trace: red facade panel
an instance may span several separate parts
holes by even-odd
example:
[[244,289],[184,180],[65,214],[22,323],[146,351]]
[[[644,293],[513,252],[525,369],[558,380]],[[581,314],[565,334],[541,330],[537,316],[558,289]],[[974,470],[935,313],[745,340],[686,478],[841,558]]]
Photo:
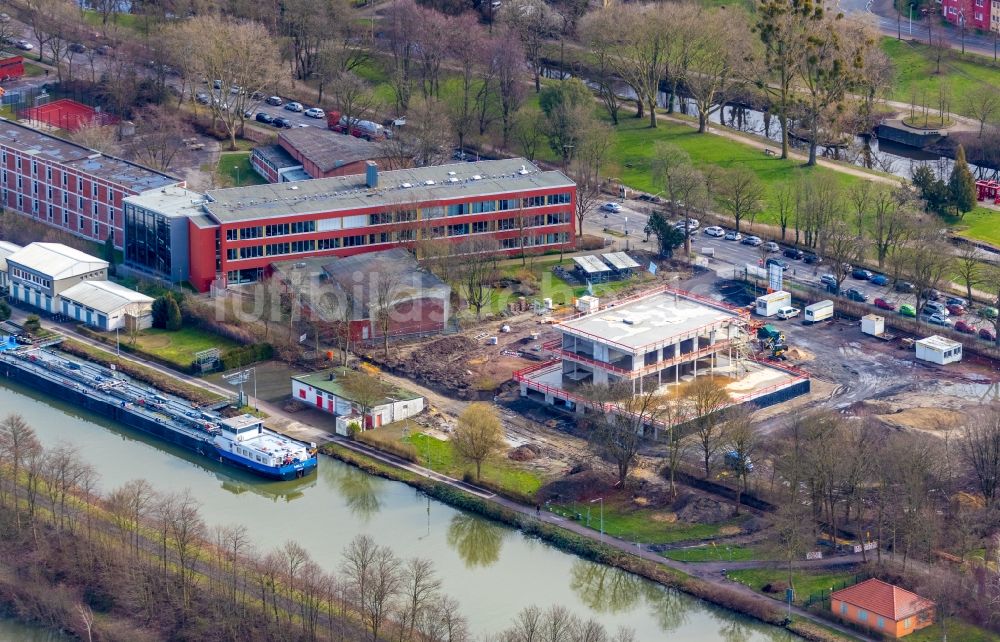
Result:
[[189,221],[189,245],[188,249],[189,259],[189,278],[191,285],[201,292],[208,291],[217,274],[216,269],[216,236],[219,228],[205,228],[197,226],[193,221]]

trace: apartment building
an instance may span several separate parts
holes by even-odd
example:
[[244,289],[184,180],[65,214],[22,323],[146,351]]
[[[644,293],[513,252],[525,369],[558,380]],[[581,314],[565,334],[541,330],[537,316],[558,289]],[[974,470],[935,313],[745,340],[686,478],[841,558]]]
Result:
[[5,209],[17,212],[37,221],[93,241],[104,242],[111,235],[117,248],[124,246],[122,203],[125,197],[180,183],[179,179],[134,163],[110,156],[6,119],[0,119],[0,201]]
[[942,16],[949,22],[959,27],[964,27],[970,31],[975,30],[986,31],[995,30],[994,23],[991,15],[995,15],[993,8],[994,2],[990,0],[941,0]]

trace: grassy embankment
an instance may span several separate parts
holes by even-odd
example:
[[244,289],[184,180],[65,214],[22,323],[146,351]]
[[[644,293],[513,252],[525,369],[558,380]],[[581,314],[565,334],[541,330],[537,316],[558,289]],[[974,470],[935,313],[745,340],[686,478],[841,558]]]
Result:
[[[140,332],[133,345],[128,336],[122,332],[119,336],[121,350],[151,359],[185,372],[189,370],[197,352],[217,347],[223,352],[240,347],[236,342],[196,327],[185,326],[175,331],[152,328]],[[80,330],[86,336],[112,346],[116,345],[116,335],[94,331],[85,328]]]

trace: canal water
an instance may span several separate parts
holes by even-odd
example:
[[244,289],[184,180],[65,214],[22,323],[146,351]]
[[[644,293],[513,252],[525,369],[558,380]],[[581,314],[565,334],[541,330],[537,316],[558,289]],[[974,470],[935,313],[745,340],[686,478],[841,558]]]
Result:
[[[106,491],[133,479],[144,478],[162,492],[189,489],[202,505],[202,515],[209,526],[243,524],[260,550],[269,550],[292,540],[307,548],[314,559],[329,570],[337,570],[342,549],[356,534],[368,534],[403,558],[422,556],[433,560],[446,592],[458,600],[475,633],[481,635],[506,628],[519,610],[531,605],[563,605],[581,617],[596,619],[613,631],[621,624],[635,629],[639,641],[710,642],[736,639],[747,642],[788,641],[796,638],[783,630],[763,625],[620,571],[580,559],[520,533],[430,499],[404,484],[378,478],[327,457],[321,457],[318,475],[311,479],[277,483],[258,479],[169,446],[134,431],[43,396],[37,392],[0,379],[0,415],[16,412],[24,416],[47,448],[63,441],[75,446],[82,458],[101,472],[101,489]],[[40,639],[27,634],[6,636],[0,627],[0,639],[33,642]]]

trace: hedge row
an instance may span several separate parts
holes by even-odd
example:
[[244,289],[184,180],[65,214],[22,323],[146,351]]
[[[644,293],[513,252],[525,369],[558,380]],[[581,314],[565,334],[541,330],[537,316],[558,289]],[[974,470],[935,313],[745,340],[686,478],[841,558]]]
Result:
[[785,627],[806,639],[816,642],[834,642],[844,639],[812,622],[789,622],[783,609],[772,600],[744,593],[740,590],[708,582],[688,575],[680,571],[633,556],[575,533],[490,502],[448,485],[417,476],[389,465],[378,462],[365,455],[336,444],[326,444],[322,450],[328,455],[378,476],[409,484],[435,499],[455,507],[505,524],[541,539],[559,548],[589,560],[617,567],[663,585],[674,588],[700,599],[775,626]]
[[256,343],[231,349],[222,354],[220,360],[223,370],[231,370],[257,362],[271,359],[274,355],[274,347],[269,343]]

